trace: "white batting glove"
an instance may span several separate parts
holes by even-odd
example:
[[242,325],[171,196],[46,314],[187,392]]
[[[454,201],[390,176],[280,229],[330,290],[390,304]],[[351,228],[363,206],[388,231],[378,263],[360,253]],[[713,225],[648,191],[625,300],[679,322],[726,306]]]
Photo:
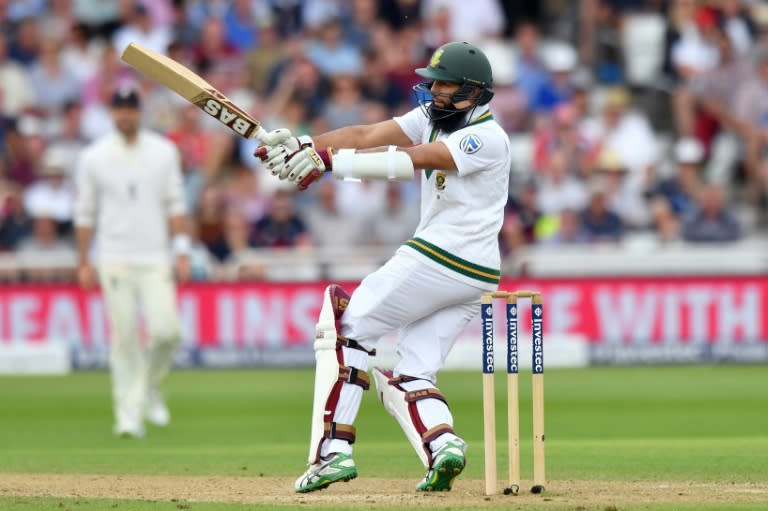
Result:
[[265,132],[261,133],[258,137],[262,145],[271,146],[275,146],[286,143],[289,139],[294,138],[292,134],[289,129],[285,128],[278,128],[280,129],[273,130],[269,132]]
[[312,139],[308,136],[294,137],[288,129],[282,128],[266,133],[262,134],[259,138],[262,143],[260,147],[256,149],[254,155],[263,161],[265,165],[273,175],[277,176],[281,179],[286,179],[288,175],[285,165],[290,158],[302,149],[306,147],[315,147]]
[[[291,157],[285,164],[283,172],[287,177],[287,179],[297,184],[299,190],[304,190],[314,181],[321,178],[325,171],[329,170],[330,164],[326,165],[323,158],[320,153],[311,147],[306,147]],[[329,158],[326,152],[326,158]]]

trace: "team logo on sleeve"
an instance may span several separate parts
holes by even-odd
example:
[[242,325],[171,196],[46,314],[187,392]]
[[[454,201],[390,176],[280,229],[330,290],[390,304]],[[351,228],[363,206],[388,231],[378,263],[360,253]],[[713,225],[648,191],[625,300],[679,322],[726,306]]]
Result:
[[478,136],[474,134],[469,134],[462,138],[459,144],[459,149],[463,152],[467,154],[471,154],[475,153],[484,145]]

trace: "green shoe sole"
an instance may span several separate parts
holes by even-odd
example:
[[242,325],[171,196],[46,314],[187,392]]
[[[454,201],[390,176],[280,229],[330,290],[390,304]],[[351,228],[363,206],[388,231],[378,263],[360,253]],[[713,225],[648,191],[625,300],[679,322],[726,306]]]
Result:
[[332,484],[338,482],[347,482],[357,478],[358,474],[355,468],[350,471],[345,473],[334,474],[333,478],[326,477],[308,486],[296,490],[297,493],[307,493],[325,489]]
[[458,457],[450,456],[440,462],[433,470],[430,480],[422,483],[417,487],[416,491],[450,491],[455,478],[462,472],[465,466],[464,460]]

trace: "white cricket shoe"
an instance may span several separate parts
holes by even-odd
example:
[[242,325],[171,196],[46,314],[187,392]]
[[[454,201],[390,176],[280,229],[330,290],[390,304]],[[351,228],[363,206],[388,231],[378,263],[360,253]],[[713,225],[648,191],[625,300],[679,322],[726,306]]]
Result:
[[156,389],[149,389],[145,406],[144,417],[150,423],[157,426],[167,426],[170,422],[170,413],[164,400],[161,393]]
[[132,420],[123,418],[114,426],[113,431],[116,436],[123,438],[143,438],[145,433],[143,424],[141,420]]

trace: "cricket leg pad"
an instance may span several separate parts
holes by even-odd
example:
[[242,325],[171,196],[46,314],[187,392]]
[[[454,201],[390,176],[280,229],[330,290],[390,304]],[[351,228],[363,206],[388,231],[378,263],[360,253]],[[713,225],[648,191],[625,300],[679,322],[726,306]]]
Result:
[[394,417],[401,427],[425,468],[431,468],[433,453],[449,440],[457,438],[453,431],[453,422],[444,397],[441,393],[430,381],[402,375],[395,377],[391,371],[374,368],[372,372],[379,397],[387,412]]
[[[355,429],[352,423],[359,407],[363,390],[370,388],[370,380],[367,371],[367,357],[374,353],[366,350],[355,341],[338,335],[341,329],[340,319],[349,301],[349,296],[338,285],[332,284],[326,288],[321,310],[316,328],[315,348],[316,366],[311,431],[308,462],[314,464],[331,449],[336,448],[336,452],[351,451],[349,447],[355,440]],[[335,442],[335,447],[329,444]]]

